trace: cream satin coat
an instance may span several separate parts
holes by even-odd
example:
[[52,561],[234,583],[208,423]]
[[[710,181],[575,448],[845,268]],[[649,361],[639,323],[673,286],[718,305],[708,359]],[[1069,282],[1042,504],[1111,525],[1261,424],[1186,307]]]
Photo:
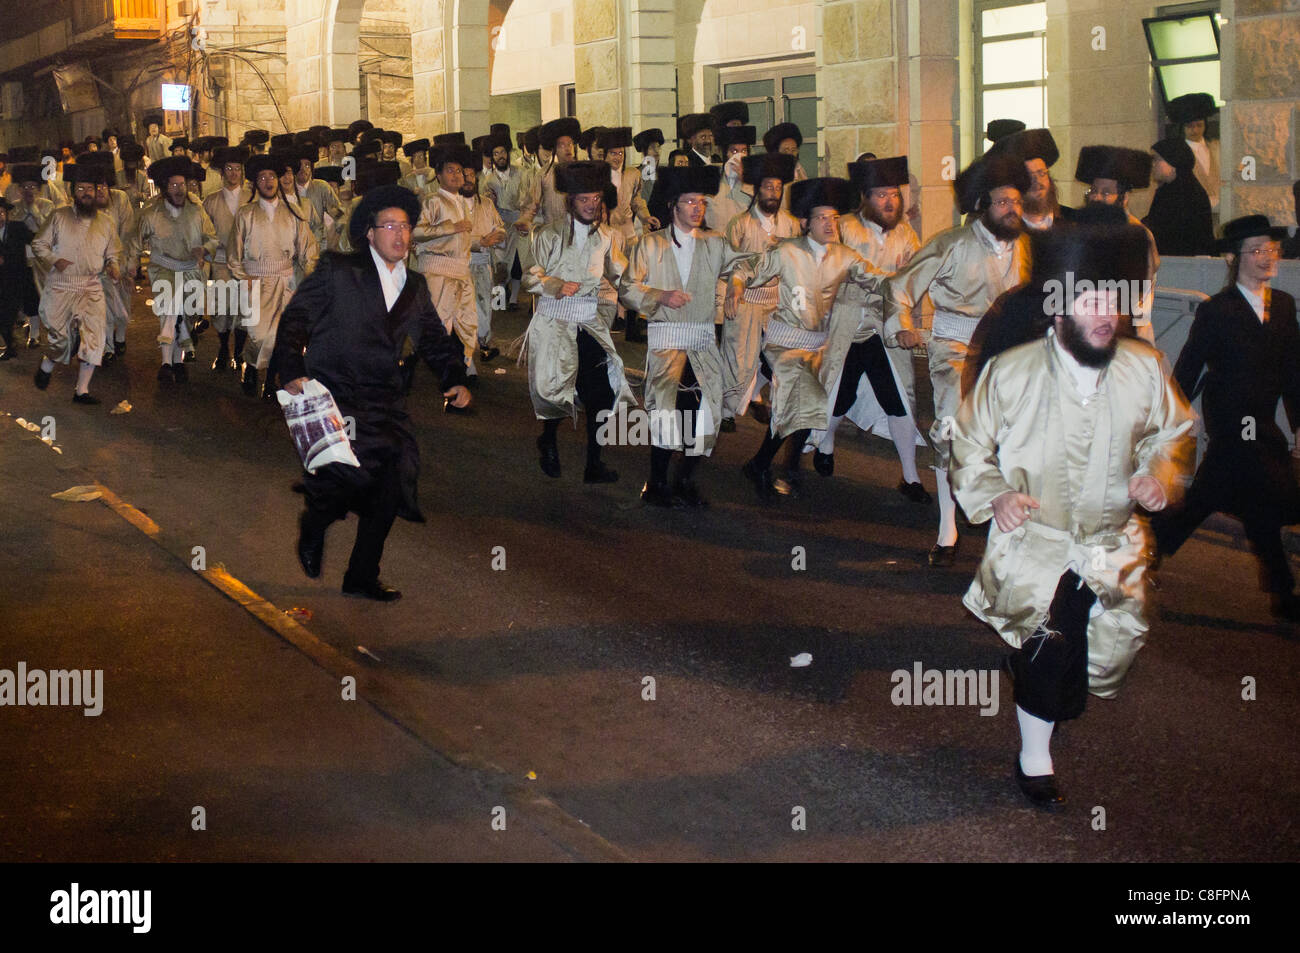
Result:
[[[172,343],[179,332],[181,342],[189,339],[189,331],[182,326],[178,332],[177,319],[184,310],[183,306],[188,295],[186,285],[191,282],[204,283],[201,263],[192,258],[193,249],[202,247],[206,256],[211,257],[219,245],[214,225],[202,206],[186,201],[175,218],[168,214],[165,196],[147,206],[138,217],[136,242],[139,249],[148,248],[151,256],[148,271],[150,289],[161,281],[170,287],[173,307],[164,311],[155,310],[160,319],[159,345]],[[178,262],[194,263],[195,267],[178,273],[154,260],[159,254]],[[204,309],[202,305],[191,317],[202,314]]]
[[[54,211],[31,245],[35,257],[48,271],[39,306],[39,319],[46,328],[51,359],[67,364],[72,356],[72,329],[75,322],[80,328],[77,356],[81,360],[97,367],[101,362],[107,329],[106,303],[101,278],[111,263],[123,263],[123,249],[115,222],[106,212],[98,211],[91,219],[81,219],[73,206],[62,206]],[[62,272],[54,267],[61,258],[72,262]]]
[[[707,405],[708,417],[698,416],[693,455],[709,455],[715,444],[722,414],[723,364],[712,331],[723,300],[719,279],[728,278],[738,262],[755,256],[733,250],[722,235],[702,229],[696,235],[688,281],[681,278],[668,228],[644,235],[633,244],[619,295],[626,306],[640,312],[651,327],[662,322],[707,325],[708,335],[706,348],[647,350],[644,397],[646,410],[651,414],[652,431],[657,431],[655,412],[674,411],[685,365],[688,359],[701,389],[702,408]],[[684,450],[680,428],[665,428],[653,445],[674,450]],[[658,302],[659,291],[685,290],[692,300],[680,308],[669,308]]]
[[[833,304],[843,282],[851,281],[868,291],[878,291],[885,275],[847,246],[832,241],[818,264],[808,237],[785,239],[762,255],[753,274],[746,277],[748,287],[758,287],[778,278],[779,303],[771,315],[762,350],[773,372],[771,391],[771,433],[779,438],[802,429],[824,430],[828,425],[827,397],[842,367],[844,349],[840,350],[839,362],[825,359],[835,351],[826,345],[856,329],[856,315],[848,321],[842,308],[837,321]],[[777,321],[803,331],[828,334],[827,341],[817,348],[786,348],[773,343],[771,323]]]
[[1192,414],[1167,372],[1159,352],[1138,340],[1120,339],[1115,356],[1101,374],[1095,395],[1081,398],[1049,332],[1048,337],[1009,350],[991,360],[959,412],[953,429],[951,481],[956,498],[974,524],[989,521],[994,499],[1010,490],[1027,494],[1040,503],[1027,522],[1008,534],[991,522],[986,551],[963,603],[1016,648],[1044,621],[1061,575],[1071,567],[1097,595],[1101,610],[1088,624],[1089,691],[1105,698],[1115,695],[1149,628],[1144,613],[1145,527],[1135,516],[1127,485],[1133,476],[1155,477],[1172,504],[1190,467]]
[[254,200],[240,207],[236,216],[228,252],[228,266],[233,276],[240,280],[253,280],[259,283],[257,321],[250,323],[251,317],[243,319],[249,335],[243,358],[260,370],[266,370],[273,352],[280,318],[297,285],[295,273],[308,274],[315,268],[319,255],[318,247],[308,224],[292,213],[282,200],[278,201],[273,216],[267,216],[260,200]]
[[[609,226],[598,226],[581,247],[569,240],[570,216],[533,230],[531,240],[531,264],[522,281],[523,289],[529,293],[556,297],[565,282],[577,282],[579,287],[574,297],[596,299],[602,278],[619,288],[628,263]],[[576,381],[578,369],[577,323],[563,321],[535,312],[523,341],[520,359],[527,360],[530,393],[537,419],[556,419],[576,414]],[[596,320],[580,325],[607,353],[607,375],[618,405],[636,406],[625,378],[623,365],[604,321]],[[576,229],[590,228],[576,222]]]
[[[721,350],[724,363],[724,416],[744,415],[752,398],[758,390],[757,379],[763,334],[770,315],[776,306],[747,300],[743,296],[737,303],[735,320],[724,321]],[[787,212],[780,210],[775,214],[773,231],[770,235],[762,226],[758,209],[756,205],[727,222],[725,235],[732,248],[740,252],[760,253],[774,247],[781,239],[797,237],[800,233],[800,223]],[[774,278],[769,287],[775,289],[778,283]]]

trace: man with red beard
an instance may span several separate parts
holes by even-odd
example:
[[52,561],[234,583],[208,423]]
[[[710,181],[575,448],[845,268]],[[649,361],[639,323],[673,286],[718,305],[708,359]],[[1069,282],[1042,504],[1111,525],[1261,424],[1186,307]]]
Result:
[[916,312],[923,297],[929,296],[935,311],[928,351],[935,415],[930,435],[935,452],[940,518],[938,539],[928,555],[929,566],[942,567],[954,564],[957,546],[956,509],[948,479],[951,428],[960,402],[962,374],[975,328],[994,301],[1003,293],[1023,283],[1029,272],[1028,240],[1023,236],[1022,196],[1031,186],[1024,163],[1017,155],[988,155],[974,162],[956,178],[954,185],[962,214],[978,213],[978,219],[940,233],[918,250],[909,263],[888,280],[884,294],[886,347],[913,348],[923,343]]

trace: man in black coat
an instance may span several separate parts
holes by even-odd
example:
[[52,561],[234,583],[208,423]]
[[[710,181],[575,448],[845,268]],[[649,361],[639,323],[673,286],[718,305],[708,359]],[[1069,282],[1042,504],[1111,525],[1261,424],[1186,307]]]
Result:
[[1268,285],[1277,272],[1279,242],[1286,229],[1272,226],[1264,215],[1242,217],[1225,225],[1221,249],[1229,255],[1229,285],[1199,306],[1173,374],[1189,398],[1203,391],[1203,415],[1209,445],[1182,507],[1153,517],[1159,558],[1170,557],[1210,514],[1223,511],[1239,518],[1260,564],[1261,588],[1269,594],[1275,615],[1300,622],[1300,601],[1294,593],[1295,582],[1279,536],[1282,525],[1300,520],[1300,491],[1292,471],[1287,439],[1275,422],[1278,400],[1283,398],[1292,429],[1300,425],[1300,334],[1293,297]]
[[388,602],[400,598],[401,592],[379,580],[379,563],[387,535],[397,516],[422,523],[417,498],[419,452],[406,410],[401,356],[406,339],[440,378],[443,392],[451,406],[464,409],[470,403],[461,344],[445,332],[422,275],[405,267],[413,224],[418,220],[421,204],[413,192],[400,186],[382,186],[368,190],[349,221],[349,235],[355,255],[327,254],[297,290],[282,316],[275,354],[287,392],[298,394],[309,376],[329,388],[343,416],[356,422],[352,446],[361,464],[360,469],[332,462],[304,476],[306,507],[301,519],[297,554],[308,577],[319,577],[326,528],[352,510],[360,516],[357,534],[342,592]]
[[32,280],[26,259],[26,249],[35,237],[23,221],[9,221],[8,216],[14,205],[0,196],[0,340],[4,344],[0,354],[0,361],[12,359],[15,355],[12,340],[13,327],[18,313],[28,298],[27,292]]
[[1195,176],[1195,154],[1182,138],[1169,138],[1152,145],[1153,159],[1152,178],[1159,183],[1147,215],[1142,220],[1154,237],[1159,255],[1188,256],[1208,256],[1214,254],[1215,245],[1210,198]]

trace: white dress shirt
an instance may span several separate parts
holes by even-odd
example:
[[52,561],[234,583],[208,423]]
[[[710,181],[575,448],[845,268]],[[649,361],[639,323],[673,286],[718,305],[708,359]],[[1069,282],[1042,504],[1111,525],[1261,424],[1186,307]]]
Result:
[[386,310],[391,311],[407,280],[407,270],[404,262],[399,262],[391,267],[376,251],[371,244],[369,249],[378,271],[381,287],[385,301]]

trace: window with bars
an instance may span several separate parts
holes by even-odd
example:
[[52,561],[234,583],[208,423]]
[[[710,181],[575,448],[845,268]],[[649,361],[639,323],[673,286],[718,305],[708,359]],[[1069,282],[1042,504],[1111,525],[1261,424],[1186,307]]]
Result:
[[[1046,48],[1047,4],[1043,2],[1026,3],[1015,0],[976,0],[974,11],[976,89],[975,102],[977,126],[983,131],[991,120],[1016,118],[1032,129],[1047,126]],[[992,146],[988,140],[982,140],[981,152]]]

